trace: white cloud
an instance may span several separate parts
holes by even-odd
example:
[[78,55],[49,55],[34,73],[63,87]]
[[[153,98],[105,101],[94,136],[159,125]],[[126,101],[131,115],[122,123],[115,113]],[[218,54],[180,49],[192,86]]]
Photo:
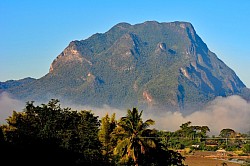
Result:
[[164,113],[160,116],[156,116],[150,117],[156,120],[156,127],[160,129],[165,130],[174,131],[178,129],[181,124],[191,121],[193,123],[190,125],[207,125],[210,129],[210,134],[218,135],[221,130],[225,128],[229,128],[233,129],[238,132],[246,132],[250,131],[250,104],[245,100],[239,96],[231,96],[227,97],[218,97],[214,100],[203,110],[198,111],[194,112],[189,115],[185,116],[178,112],[168,112]]

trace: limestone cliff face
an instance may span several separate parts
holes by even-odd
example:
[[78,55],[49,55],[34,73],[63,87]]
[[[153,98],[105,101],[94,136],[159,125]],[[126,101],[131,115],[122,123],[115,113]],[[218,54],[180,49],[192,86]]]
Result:
[[213,53],[196,33],[192,24],[185,22],[179,22],[161,23],[154,21],[148,21],[140,24],[131,25],[127,23],[119,23],[106,32],[95,34],[87,39],[78,41],[72,41],[52,63],[48,74],[41,78],[31,85],[19,87],[19,89],[9,89],[10,92],[21,98],[34,100],[48,97],[59,96],[80,104],[85,104],[95,106],[100,106],[107,104],[116,107],[124,107],[143,106],[158,107],[167,110],[177,110],[184,111],[188,109],[195,110],[193,106],[201,107],[217,96],[227,96],[235,94],[241,95],[243,91],[246,97],[249,91],[235,73]]
[[[85,63],[85,64],[90,66],[93,64],[88,59],[83,56],[85,55],[83,54],[87,54],[91,55],[90,51],[86,50],[84,50],[84,52],[81,50],[80,49],[77,41],[73,42],[71,42],[67,48],[65,48],[63,52],[59,55],[57,57],[52,63],[49,71],[50,73],[54,72],[54,70],[60,70],[62,66],[63,65],[73,63]],[[57,71],[59,72],[61,71]]]

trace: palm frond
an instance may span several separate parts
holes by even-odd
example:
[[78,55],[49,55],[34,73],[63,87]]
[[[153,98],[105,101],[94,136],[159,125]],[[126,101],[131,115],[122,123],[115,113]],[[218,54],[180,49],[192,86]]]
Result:
[[121,154],[119,155],[124,156],[127,152],[128,147],[130,142],[128,138],[121,140],[118,141],[117,145],[114,150],[114,154]]
[[154,140],[149,137],[148,138],[146,137],[152,135],[152,130],[148,129],[149,126],[154,124],[155,122],[151,119],[149,119],[144,122],[143,121],[141,117],[142,117],[142,115],[143,111],[139,112],[137,108],[133,108],[132,110],[128,109],[127,111],[127,115],[126,117],[122,117],[118,123],[118,125],[119,131],[117,128],[114,133],[118,135],[116,136],[122,136],[124,137],[119,137],[119,140],[115,149],[115,153],[119,154],[122,160],[128,159],[129,158],[133,159],[135,164],[139,164],[138,163],[142,154],[145,154],[151,148],[155,148],[156,146]]

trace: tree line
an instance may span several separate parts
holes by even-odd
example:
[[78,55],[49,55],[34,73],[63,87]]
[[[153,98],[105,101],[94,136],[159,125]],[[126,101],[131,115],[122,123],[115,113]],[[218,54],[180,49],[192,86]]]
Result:
[[8,123],[0,126],[0,145],[2,153],[1,158],[2,163],[24,165],[178,165],[183,166],[184,157],[172,150],[168,150],[160,141],[154,138],[158,136],[158,131],[154,129],[149,129],[150,125],[154,124],[153,120],[149,119],[145,121],[142,120],[142,113],[136,108],[127,111],[127,115],[116,121],[114,113],[111,117],[108,114],[100,120],[92,111],[84,110],[81,111],[71,110],[71,108],[61,108],[58,99],[52,99],[46,104],[42,104],[36,107],[33,102],[27,102],[25,107],[22,112],[13,111],[12,115],[5,120]]
[[[33,102],[27,102],[25,107],[22,112],[13,111],[12,115],[6,119],[7,123],[0,126],[0,147],[2,152],[1,157],[1,163],[7,163],[11,165],[17,164],[20,165],[79,165],[139,165],[147,166],[168,165],[184,166],[185,157],[179,153],[174,149],[182,149],[188,146],[195,144],[203,145],[203,149],[206,142],[207,134],[210,130],[207,126],[192,126],[190,122],[185,123],[180,126],[180,129],[174,132],[167,132],[149,128],[156,122],[152,119],[142,120],[142,115],[143,111],[140,111],[136,108],[128,109],[126,115],[117,120],[114,113],[111,115],[107,114],[100,119],[90,110],[83,110],[79,111],[68,108],[61,108],[59,100],[53,99],[46,104],[42,104],[36,107]],[[231,129],[223,129],[220,134],[224,137],[230,137],[236,133]]]

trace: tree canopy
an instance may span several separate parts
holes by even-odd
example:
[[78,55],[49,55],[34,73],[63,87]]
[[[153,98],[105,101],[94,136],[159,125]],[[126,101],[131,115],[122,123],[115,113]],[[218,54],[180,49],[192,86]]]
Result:
[[12,115],[6,119],[7,124],[0,125],[0,147],[5,153],[1,155],[2,161],[11,161],[11,164],[17,164],[34,165],[38,164],[47,165],[139,165],[147,166],[155,165],[173,165],[182,166],[185,159],[181,154],[176,151],[177,149],[192,148],[192,144],[201,145],[198,147],[202,150],[210,149],[208,145],[212,143],[217,146],[209,150],[215,150],[219,148],[224,148],[227,150],[240,149],[245,153],[249,153],[249,143],[246,138],[250,135],[238,133],[232,129],[226,128],[221,130],[219,137],[210,140],[206,133],[210,131],[209,126],[200,126],[194,125],[189,121],[181,125],[179,130],[172,132],[160,131],[151,127],[156,122],[152,119],[142,120],[143,110],[139,111],[136,107],[127,110],[127,114],[123,117],[117,120],[115,114],[109,115],[108,113],[100,119],[96,116],[92,110],[73,110],[70,108],[62,108],[58,99],[51,99],[47,104],[35,105],[33,101],[27,102],[25,108],[20,112],[13,111]]
[[[27,102],[23,112],[19,112],[13,111],[13,114],[7,120],[7,125],[1,126],[6,142],[14,151],[19,152],[18,156],[23,157],[28,157],[26,163],[33,163],[34,159],[37,163],[40,159],[43,164],[66,164],[77,165],[81,163],[90,163],[88,164],[98,163],[103,164],[103,161],[100,149],[101,145],[98,139],[98,134],[100,123],[97,116],[96,116],[90,111],[74,111],[69,108],[61,108],[58,100],[53,99],[46,104],[39,106],[35,106],[33,102]],[[31,155],[29,157],[25,155]]]

